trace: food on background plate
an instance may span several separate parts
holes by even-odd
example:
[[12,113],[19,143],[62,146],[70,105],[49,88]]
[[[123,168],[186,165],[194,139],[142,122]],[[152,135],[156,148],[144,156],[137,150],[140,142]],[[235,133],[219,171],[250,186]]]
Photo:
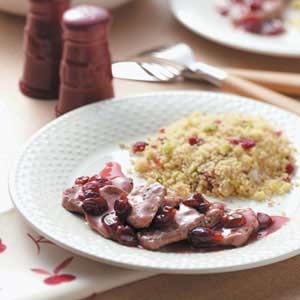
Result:
[[216,114],[202,114],[197,111],[188,116],[166,127],[159,130],[158,134],[145,141],[137,141],[132,147],[135,168],[139,175],[150,183],[157,182],[175,191],[179,196],[186,197],[193,193],[202,193],[221,198],[226,198],[232,196],[251,198],[258,200],[270,199],[272,195],[283,194],[289,191],[292,186],[291,179],[294,173],[295,163],[293,156],[294,150],[287,139],[280,130],[275,130],[262,118],[239,114],[230,113]]
[[228,17],[235,26],[249,32],[265,35],[277,35],[285,32],[283,17],[290,0],[223,0],[217,2],[217,9],[221,15]]
[[230,247],[239,247],[244,245],[252,239],[258,238],[272,232],[288,221],[285,217],[272,217],[263,213],[256,213],[250,208],[231,210],[221,203],[207,201],[200,193],[193,194],[185,198],[178,197],[173,191],[167,189],[158,182],[134,187],[132,179],[125,176],[122,172],[120,165],[110,161],[100,173],[91,177],[80,177],[76,179],[74,185],[64,191],[62,205],[69,211],[82,215],[91,228],[105,237],[127,246],[136,246],[151,250],[177,251],[173,248],[167,249],[166,246],[178,245],[178,242],[183,242],[185,251],[194,251],[206,249],[214,250]]

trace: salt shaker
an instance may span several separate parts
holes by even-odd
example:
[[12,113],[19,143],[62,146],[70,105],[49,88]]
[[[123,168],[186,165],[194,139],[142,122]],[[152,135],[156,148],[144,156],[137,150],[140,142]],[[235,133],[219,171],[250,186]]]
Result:
[[23,73],[19,86],[22,93],[33,98],[48,99],[57,98],[59,89],[59,67],[62,49],[62,42],[61,33],[62,35],[61,23],[62,15],[70,7],[70,0],[29,0],[29,11],[24,32],[25,34],[25,59]]
[[104,99],[110,98],[114,96],[112,81],[111,61],[107,39],[107,29],[110,19],[110,15],[106,10],[96,6],[88,5],[80,5],[65,12],[63,16],[63,38],[64,42],[62,59],[60,67],[60,86],[59,99],[56,111],[57,116],[83,105]]

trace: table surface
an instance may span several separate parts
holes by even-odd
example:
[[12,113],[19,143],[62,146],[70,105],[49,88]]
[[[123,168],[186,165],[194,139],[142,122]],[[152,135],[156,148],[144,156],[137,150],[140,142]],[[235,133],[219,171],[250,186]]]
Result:
[[[296,72],[300,71],[299,59],[276,58],[252,54],[227,48],[206,40],[190,32],[177,22],[171,14],[167,1],[157,0],[136,0],[114,12],[114,21],[111,28],[110,41],[110,46],[113,59],[122,59],[147,48],[171,42],[180,41],[190,44],[196,52],[196,57],[208,63],[221,66]],[[252,270],[212,275],[187,276],[183,275],[161,275],[125,286],[94,297],[93,299],[117,299],[121,294],[123,300],[136,298],[140,300],[165,299],[189,299],[202,298],[207,300],[216,299],[260,299],[293,300],[300,299],[300,272],[300,256],[269,266]],[[20,93],[17,86],[22,70],[23,55],[22,50],[22,42],[24,19],[0,13],[0,76],[1,80],[0,97],[0,113],[1,135],[0,164],[2,174],[8,173],[16,154],[24,142],[37,130],[54,118],[54,107],[57,101],[39,101],[27,98]],[[207,85],[194,82],[189,82],[172,84],[144,83],[115,80],[114,84],[116,96],[121,96],[151,91],[190,89],[199,90],[213,89]],[[7,176],[1,176],[0,181],[0,187],[3,192],[0,202],[0,212],[12,206],[7,192]]]

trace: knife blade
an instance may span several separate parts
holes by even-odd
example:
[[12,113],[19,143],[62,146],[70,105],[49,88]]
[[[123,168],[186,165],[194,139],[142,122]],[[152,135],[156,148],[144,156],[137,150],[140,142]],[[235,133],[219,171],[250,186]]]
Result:
[[162,82],[150,74],[144,69],[136,62],[132,61],[120,61],[118,62],[114,62],[112,65],[112,71],[113,77],[121,79],[125,79],[141,81],[160,82]]

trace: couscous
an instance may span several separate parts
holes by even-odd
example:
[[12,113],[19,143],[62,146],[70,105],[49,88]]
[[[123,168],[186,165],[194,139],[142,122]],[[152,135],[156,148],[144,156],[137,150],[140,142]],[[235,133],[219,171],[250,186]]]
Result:
[[132,151],[135,155],[134,161],[135,169],[139,174],[149,182],[157,181],[184,197],[195,192],[203,193],[221,198],[233,196],[244,198],[253,198],[257,200],[269,199],[273,194],[283,194],[291,190],[291,178],[294,172],[293,149],[288,140],[281,131],[273,129],[263,118],[237,114],[202,114],[197,111],[188,116],[164,128],[160,128],[156,136],[150,138],[146,141],[140,141],[133,145]]

